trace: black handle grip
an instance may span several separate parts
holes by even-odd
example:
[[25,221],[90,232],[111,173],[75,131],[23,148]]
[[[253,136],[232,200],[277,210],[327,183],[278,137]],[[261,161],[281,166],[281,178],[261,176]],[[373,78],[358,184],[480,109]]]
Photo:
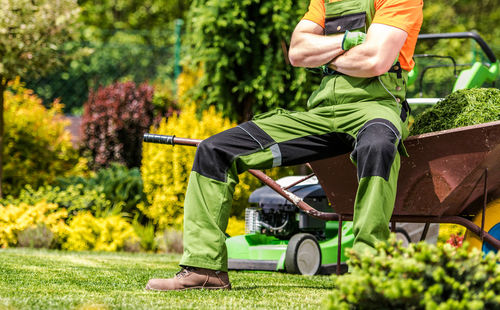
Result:
[[176,144],[174,142],[175,135],[161,135],[155,134],[145,133],[143,137],[143,141],[146,142],[164,144],[168,144],[172,145]]

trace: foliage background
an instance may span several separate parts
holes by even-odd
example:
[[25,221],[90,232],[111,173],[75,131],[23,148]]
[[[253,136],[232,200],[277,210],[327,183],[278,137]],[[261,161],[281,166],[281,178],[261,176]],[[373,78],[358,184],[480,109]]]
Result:
[[69,123],[63,119],[62,106],[56,101],[49,110],[43,106],[40,98],[24,87],[18,79],[10,83],[10,90],[5,92],[5,120],[4,151],[6,156],[3,168],[4,170],[3,187],[5,195],[17,195],[24,186],[28,184],[35,187],[54,182],[57,177],[67,176],[85,172],[86,168],[85,160],[80,158],[78,153],[71,143],[71,135],[64,129]]
[[307,98],[318,81],[318,77],[308,73],[303,69],[290,66],[286,50],[293,29],[307,8],[307,1],[287,0],[278,2],[261,0],[245,0],[237,2],[226,0],[194,0],[187,17],[188,21],[184,43],[186,50],[186,63],[194,70],[200,66],[205,72],[197,85],[189,94],[198,101],[203,109],[213,105],[226,116],[239,122],[249,119],[255,114],[279,107],[287,109],[304,109]]
[[[62,44],[62,49],[73,50],[77,47],[83,47],[93,52],[86,57],[66,62],[66,67],[38,79],[28,79],[28,87],[33,89],[48,103],[60,96],[65,105],[64,112],[79,113],[90,89],[108,85],[117,81],[132,80],[138,83],[144,82],[173,84],[173,55],[175,19],[185,19],[182,54],[185,66],[195,72],[200,69],[206,72],[197,87],[189,92],[189,96],[197,99],[204,110],[212,104],[232,119],[239,122],[257,113],[279,107],[291,109],[303,109],[308,96],[319,78],[299,68],[294,68],[287,64],[282,45],[288,43],[293,29],[307,9],[308,1],[287,0],[280,2],[261,0],[247,0],[238,2],[207,0],[175,0],[171,1],[155,0],[142,1],[134,0],[101,1],[79,0],[82,11],[80,19],[82,26],[80,39]],[[452,32],[474,30],[479,32],[497,55],[500,53],[500,13],[495,0],[487,0],[473,3],[469,0],[435,0],[424,3],[424,21],[421,33]],[[471,53],[479,49],[476,45],[464,40],[447,40],[439,42],[418,43],[417,53],[451,54],[461,63],[467,64],[472,61]],[[431,97],[443,97],[451,91],[454,78],[452,68],[432,69],[426,76],[423,87],[423,95]],[[416,59],[422,66],[440,64],[449,65],[450,61],[436,59],[430,60]],[[410,97],[420,96],[420,87],[410,87]]]
[[145,1],[131,0],[101,0],[97,1],[85,0],[78,1],[81,8],[79,38],[74,40],[69,40],[59,46],[65,50],[71,50],[77,48],[84,48],[90,52],[83,57],[65,62],[65,67],[38,78],[30,78],[26,79],[28,87],[33,89],[48,103],[59,96],[65,104],[65,112],[80,114],[82,106],[87,99],[89,89],[96,89],[100,86],[106,86],[118,81],[132,80],[137,83],[149,82],[172,82],[173,74],[175,33],[174,35],[175,20],[184,17],[191,1],[185,0],[149,0]]
[[[440,33],[474,31],[478,32],[490,47],[498,58],[500,54],[500,29],[498,25],[500,21],[500,11],[496,0],[488,0],[477,2],[473,2],[469,0],[453,0],[449,1],[439,0],[424,1],[424,19],[420,33]],[[449,59],[435,59],[415,58],[420,74],[426,66],[444,65],[448,67],[430,69],[425,75],[421,87],[417,81],[409,90],[409,97],[444,97],[451,92],[456,78],[454,74],[452,64]],[[419,41],[414,54],[424,54],[447,55],[454,57],[457,63],[464,65],[457,67],[458,71],[465,69],[474,61],[488,62],[480,48],[472,39],[450,39],[444,40]],[[497,88],[500,84],[500,76],[495,83]],[[485,85],[486,88],[493,85]]]

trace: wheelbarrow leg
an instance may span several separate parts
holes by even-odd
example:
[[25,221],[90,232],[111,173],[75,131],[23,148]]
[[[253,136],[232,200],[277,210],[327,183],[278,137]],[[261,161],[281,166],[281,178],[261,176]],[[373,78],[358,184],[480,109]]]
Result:
[[481,240],[481,242],[484,246],[484,233],[485,221],[485,217],[487,202],[487,195],[488,183],[487,185],[488,179],[488,168],[486,168],[484,174],[484,181],[483,208],[481,223],[481,236],[480,234]]
[[430,222],[426,222],[421,236],[420,239],[420,241],[424,241],[425,240],[430,226]]
[[343,217],[340,213],[338,223],[339,226],[338,231],[338,240],[337,259],[336,274],[339,275],[340,275],[341,271],[340,269],[341,263],[341,253],[342,243],[341,241],[342,237],[342,233]]
[[391,221],[391,232],[394,233],[396,232],[396,221]]

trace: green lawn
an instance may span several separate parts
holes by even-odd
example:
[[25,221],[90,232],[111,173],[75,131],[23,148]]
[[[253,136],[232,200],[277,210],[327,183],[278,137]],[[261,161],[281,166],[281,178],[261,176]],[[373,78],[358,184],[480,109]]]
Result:
[[170,277],[179,269],[177,265],[180,256],[174,255],[116,253],[68,252],[26,249],[0,249],[0,309],[163,309],[168,308],[199,309],[317,309],[321,307],[323,298],[329,293],[332,287],[332,278],[325,276],[310,277],[267,272],[230,272],[233,291],[213,291],[155,292],[145,291],[144,286],[150,277]]

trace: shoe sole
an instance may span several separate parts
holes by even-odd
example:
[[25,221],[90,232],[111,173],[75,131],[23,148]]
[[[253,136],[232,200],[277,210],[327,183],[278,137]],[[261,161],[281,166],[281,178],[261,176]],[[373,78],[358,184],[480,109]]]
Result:
[[231,285],[224,286],[220,287],[208,287],[198,286],[180,289],[175,289],[171,290],[165,289],[156,289],[152,288],[147,285],[146,286],[145,290],[158,291],[180,291],[201,289],[212,290],[230,290],[232,289]]

